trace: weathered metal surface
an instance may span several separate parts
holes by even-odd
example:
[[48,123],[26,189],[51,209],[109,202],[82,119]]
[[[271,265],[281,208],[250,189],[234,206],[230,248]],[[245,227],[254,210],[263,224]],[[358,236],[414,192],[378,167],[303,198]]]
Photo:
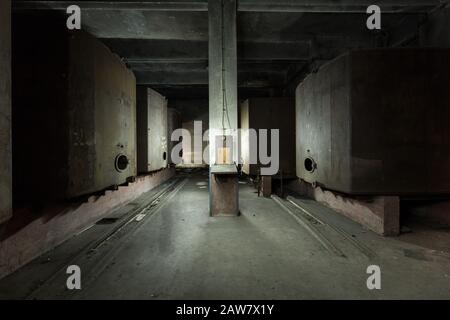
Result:
[[380,49],[355,51],[339,58],[321,68],[316,74],[312,74],[298,86],[296,94],[297,176],[308,182],[317,183],[329,189],[351,194],[417,194],[450,193],[450,111],[450,94],[448,87],[450,80],[450,49]]

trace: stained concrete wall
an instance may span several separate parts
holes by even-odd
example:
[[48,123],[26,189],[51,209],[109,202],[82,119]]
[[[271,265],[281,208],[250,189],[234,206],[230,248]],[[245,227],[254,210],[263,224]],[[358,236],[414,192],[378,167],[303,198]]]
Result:
[[143,173],[158,170],[167,167],[168,161],[167,117],[167,99],[157,92],[147,87],[138,86],[137,103],[138,149],[138,172]]
[[[39,30],[33,30],[29,28],[31,16],[16,16],[14,20],[13,98],[13,129],[14,197],[17,203],[42,202],[77,197],[127,182],[127,178],[136,175],[135,138],[135,76],[121,61],[119,57],[113,54],[101,42],[84,32],[68,33],[64,20],[59,22],[49,19],[39,20]],[[116,170],[115,159],[120,154],[126,155],[130,164],[122,171]]]
[[[282,173],[283,177],[296,177],[295,136],[295,99],[291,98],[254,98],[244,101],[240,106],[240,121],[242,129],[256,129],[258,133],[260,129],[279,129],[279,170],[277,174]],[[258,175],[261,165],[260,161],[256,164],[250,164],[250,151],[259,156],[259,149],[258,144],[252,144],[248,135],[242,132],[241,139],[241,156],[243,163],[242,169],[246,174],[253,175]],[[270,130],[269,130],[267,142],[269,147],[268,154],[272,155],[270,141]]]
[[[450,193],[450,93],[448,89],[450,82],[450,49],[383,49],[356,51],[341,57],[322,68],[318,73],[310,76],[297,88],[297,175],[308,182],[315,182],[329,189],[352,194],[382,194],[386,195]],[[311,173],[305,169],[304,162],[309,156],[317,163],[317,169]]]
[[11,148],[11,30],[10,26],[11,20],[11,5],[10,0],[2,0],[0,3],[0,151],[0,224],[10,218],[12,214],[12,199],[11,190],[12,186]]

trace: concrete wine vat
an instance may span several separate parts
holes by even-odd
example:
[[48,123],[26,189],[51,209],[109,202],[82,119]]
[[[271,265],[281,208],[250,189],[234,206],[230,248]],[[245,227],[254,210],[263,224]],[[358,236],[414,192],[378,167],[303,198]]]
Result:
[[167,117],[167,100],[157,92],[147,87],[138,86],[137,91],[137,115],[138,167],[138,173],[144,173],[159,170],[167,167],[168,161]]
[[73,198],[125,183],[128,177],[136,175],[135,77],[132,71],[128,70],[122,61],[97,39],[82,31],[72,32],[50,25],[40,24],[39,30],[22,29],[19,21],[14,31],[13,92],[13,139],[15,148],[13,152],[15,199],[19,202],[41,202],[47,199],[62,199]]
[[309,75],[296,89],[296,113],[297,175],[305,181],[318,184],[329,189],[350,194],[382,194],[386,195],[417,194],[443,194],[450,193],[450,91],[450,49],[376,49],[355,51],[340,57],[322,67],[317,73]]
[[171,153],[174,146],[180,142],[175,141],[171,141],[171,136],[174,130],[182,128],[181,115],[179,111],[174,108],[168,108],[167,111],[167,129],[168,151],[168,160],[169,164],[174,164],[171,157]]
[[[250,138],[248,134],[244,134],[246,129],[279,129],[279,167],[278,176],[281,172],[284,177],[295,177],[296,173],[295,162],[295,100],[291,98],[252,98],[241,103],[240,110],[240,120],[242,132],[241,139],[241,158],[243,162],[242,171],[249,175],[258,175],[261,167],[260,162],[254,164],[250,164],[250,154],[252,150],[258,155],[258,146],[250,143]],[[270,147],[270,132],[269,130],[267,140]],[[269,154],[271,153],[269,148]]]

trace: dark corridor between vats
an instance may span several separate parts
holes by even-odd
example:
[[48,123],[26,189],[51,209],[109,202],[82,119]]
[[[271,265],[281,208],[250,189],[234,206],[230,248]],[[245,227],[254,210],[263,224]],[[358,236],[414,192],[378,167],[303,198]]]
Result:
[[[345,0],[271,0],[125,1],[1,0],[0,13],[0,299],[214,299],[306,300],[352,299],[450,299],[450,3],[443,0],[393,0],[367,1]],[[69,278],[81,271],[82,278]]]

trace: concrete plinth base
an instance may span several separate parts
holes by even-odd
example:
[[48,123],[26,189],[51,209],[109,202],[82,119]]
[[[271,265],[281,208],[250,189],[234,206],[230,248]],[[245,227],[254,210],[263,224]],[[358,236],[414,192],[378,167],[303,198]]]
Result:
[[309,197],[319,202],[324,204],[354,221],[381,235],[388,236],[397,236],[400,232],[400,201],[398,196],[375,196],[368,198],[359,198],[341,195],[318,187],[314,187],[300,179],[289,184],[289,188],[301,194]]
[[239,186],[238,181],[238,175],[227,175],[210,173],[210,216],[239,216],[238,191]]
[[450,199],[434,199],[409,199],[409,201],[405,201],[404,206],[402,210],[404,209],[406,214],[412,214],[433,224],[444,226],[450,226]]
[[174,176],[175,172],[174,168],[159,171],[149,175],[137,177],[135,181],[130,183],[126,186],[119,186],[117,191],[107,191],[103,196],[91,196],[85,203],[63,204],[50,206],[40,211],[40,216],[31,221],[27,221],[26,217],[33,217],[37,214],[26,208],[14,213],[14,217],[3,226],[0,241],[0,279],[38,256],[50,250],[103,217],[110,212],[128,203],[144,193],[156,187]]
[[272,177],[270,176],[262,176],[261,179],[261,187],[262,195],[265,197],[270,197],[272,193]]

